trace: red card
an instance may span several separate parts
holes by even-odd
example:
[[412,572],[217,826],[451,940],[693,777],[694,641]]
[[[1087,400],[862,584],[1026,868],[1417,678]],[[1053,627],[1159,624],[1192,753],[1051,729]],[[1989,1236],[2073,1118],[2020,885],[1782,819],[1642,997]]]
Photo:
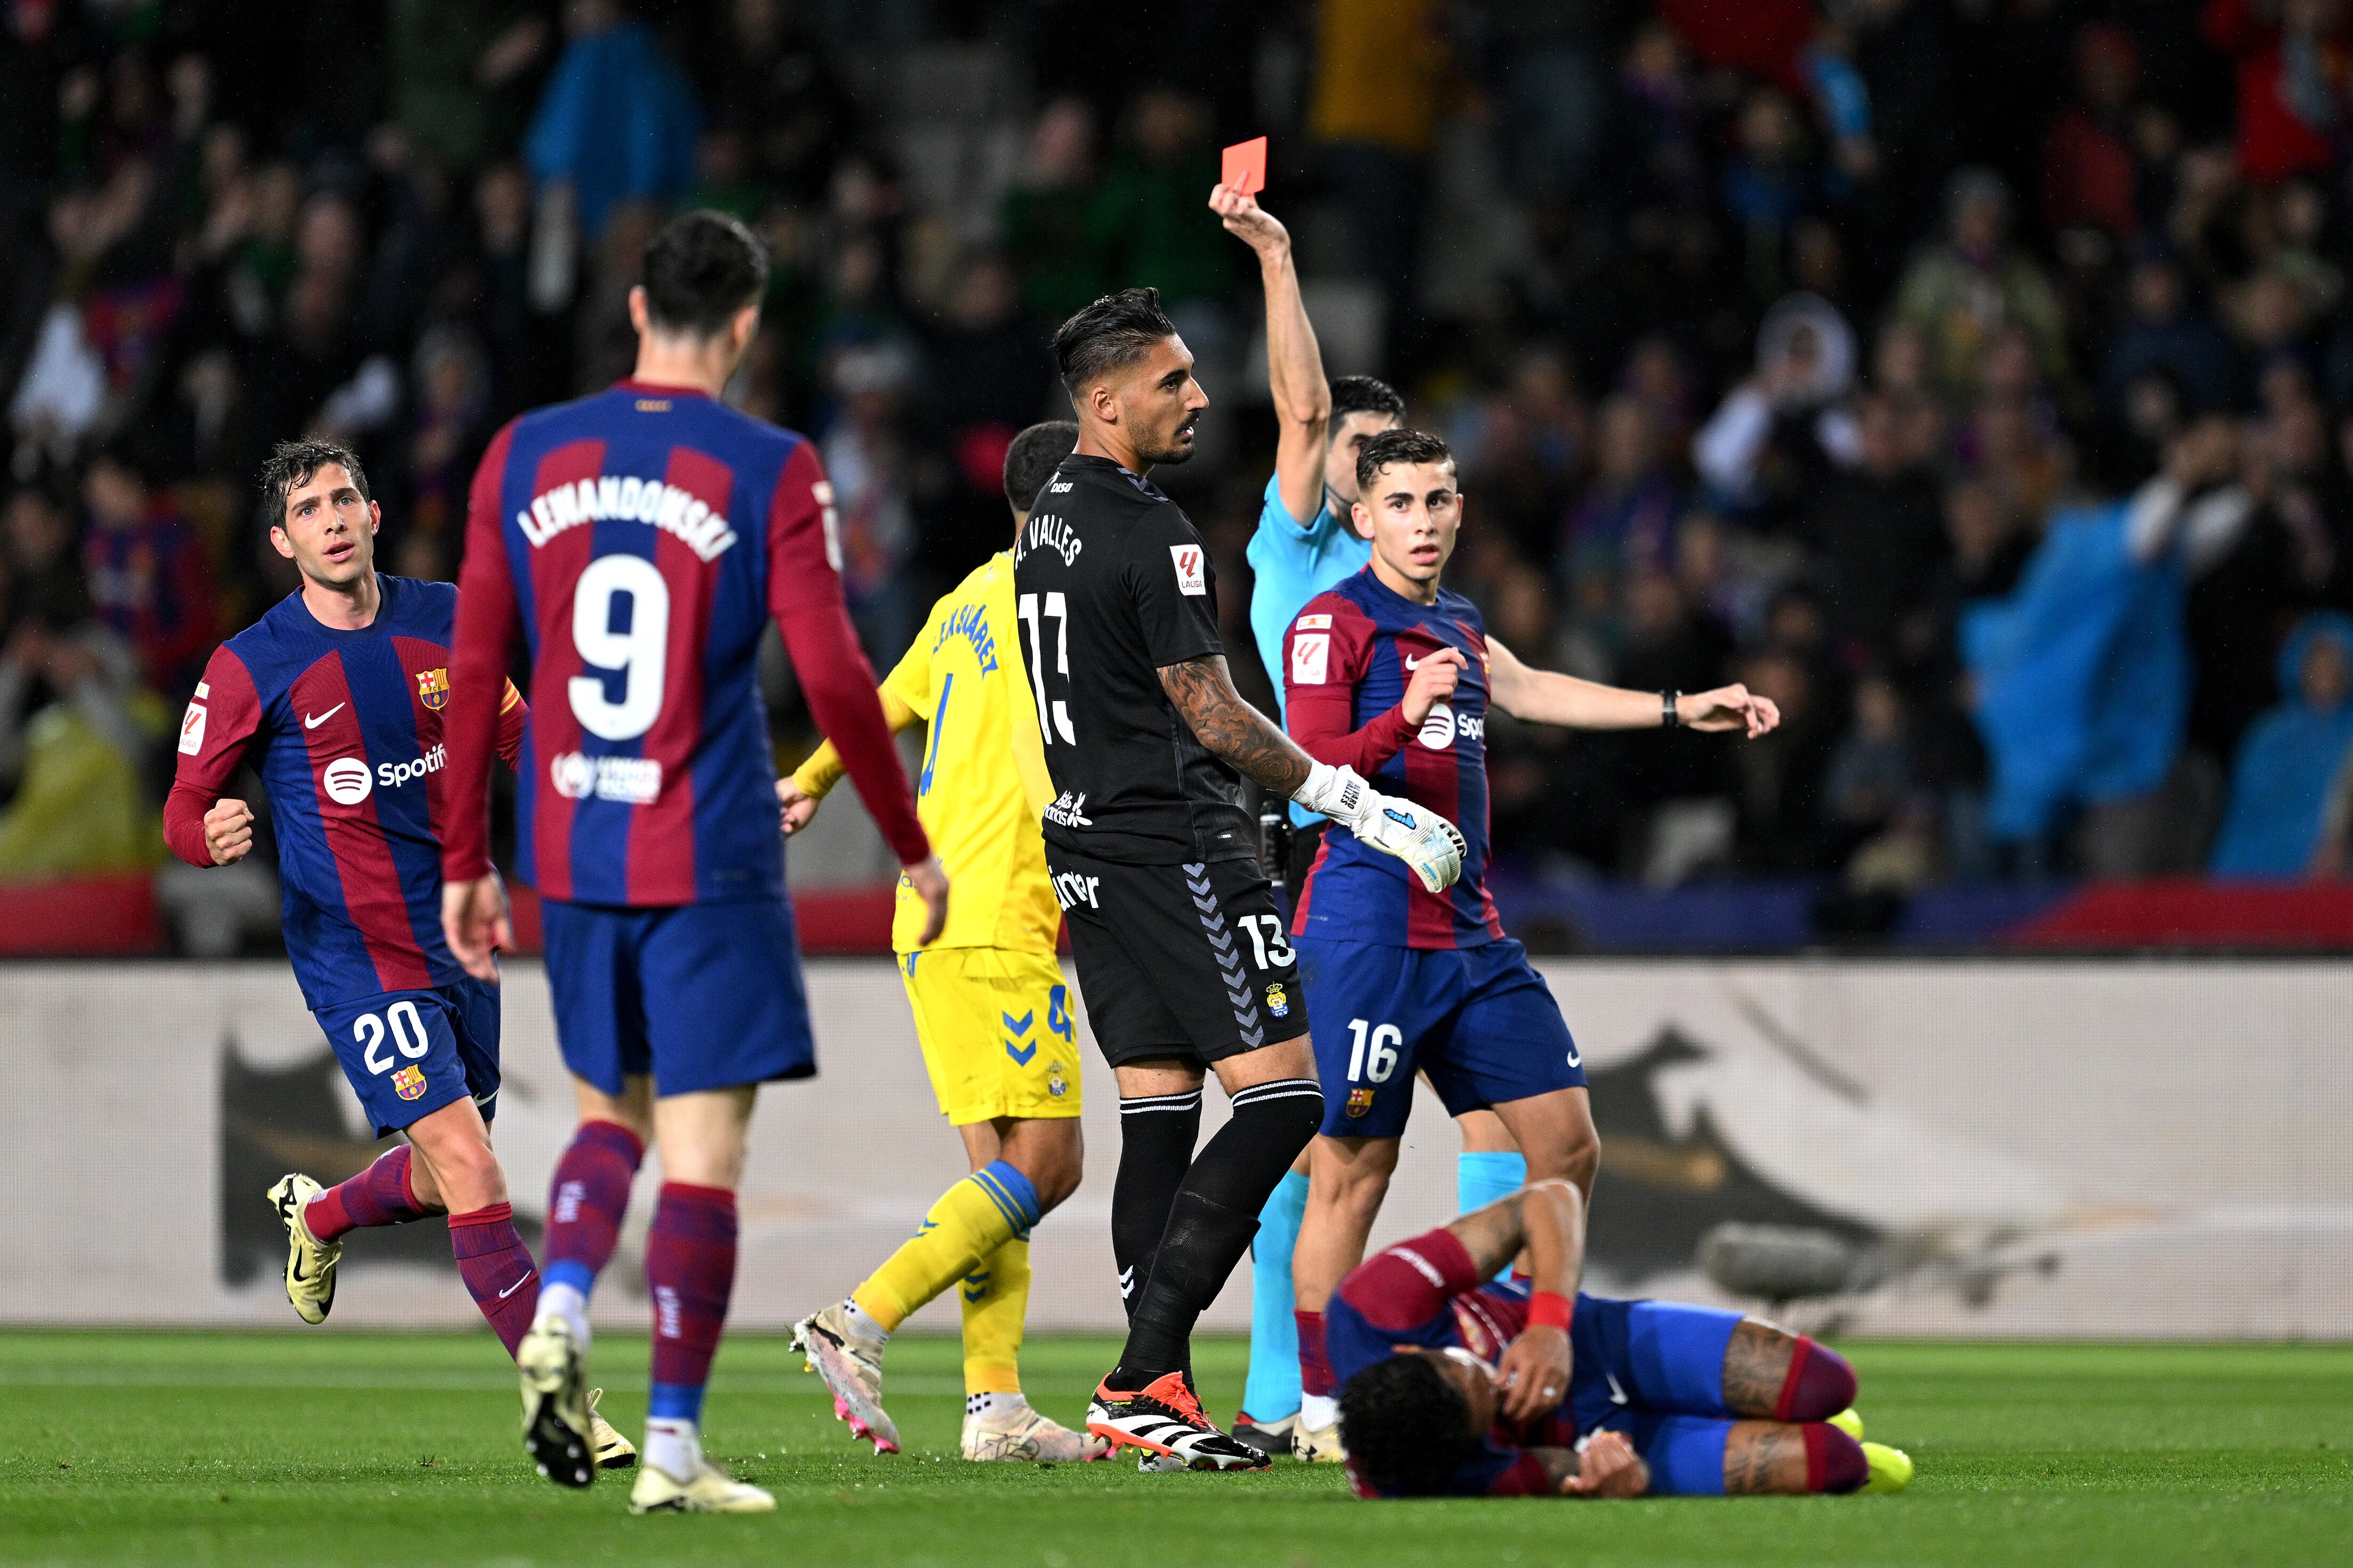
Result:
[[1261,136],[1224,149],[1221,183],[1246,195],[1254,195],[1264,188],[1266,184],[1267,138]]

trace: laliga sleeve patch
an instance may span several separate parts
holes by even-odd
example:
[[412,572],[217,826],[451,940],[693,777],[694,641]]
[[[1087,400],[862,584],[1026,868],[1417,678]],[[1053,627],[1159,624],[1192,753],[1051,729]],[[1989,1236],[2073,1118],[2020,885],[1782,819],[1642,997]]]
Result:
[[206,725],[207,710],[202,702],[191,701],[185,715],[178,742],[178,751],[183,754],[195,755],[201,753]]
[[1327,679],[1329,640],[1329,633],[1295,634],[1292,647],[1290,679],[1293,684],[1309,685],[1325,683]]
[[1189,596],[1203,596],[1207,593],[1205,554],[1203,548],[1197,544],[1179,544],[1169,546],[1180,593]]

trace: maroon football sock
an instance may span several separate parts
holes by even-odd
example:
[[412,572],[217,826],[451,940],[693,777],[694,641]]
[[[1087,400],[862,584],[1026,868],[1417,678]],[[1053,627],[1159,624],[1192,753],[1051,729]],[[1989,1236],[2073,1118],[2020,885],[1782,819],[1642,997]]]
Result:
[[415,1197],[410,1180],[412,1147],[403,1142],[380,1156],[368,1168],[311,1201],[302,1213],[305,1224],[316,1240],[332,1241],[354,1228],[408,1224],[437,1212],[421,1205]]
[[1325,1352],[1324,1313],[1295,1309],[1293,1313],[1297,1335],[1303,1394],[1329,1397],[1336,1394],[1334,1377]]
[[1858,1384],[1852,1365],[1843,1357],[1802,1334],[1796,1339],[1790,1365],[1777,1402],[1773,1418],[1785,1422],[1817,1422],[1848,1408],[1854,1403]]
[[582,1123],[554,1168],[543,1251],[547,1279],[574,1285],[585,1294],[612,1256],[645,1146],[631,1130],[611,1121],[591,1121]]
[[655,1216],[646,1242],[645,1270],[655,1312],[651,1367],[653,1415],[695,1418],[727,1313],[736,1265],[738,1226],[735,1194],[725,1189],[668,1181],[662,1184]]
[[1859,1489],[1868,1479],[1868,1462],[1861,1445],[1843,1432],[1824,1423],[1813,1422],[1801,1426],[1807,1462],[1807,1490],[1817,1493],[1847,1494]]
[[533,1321],[539,1295],[539,1273],[513,1223],[512,1204],[501,1203],[448,1218],[453,1253],[461,1277],[477,1305],[512,1356]]

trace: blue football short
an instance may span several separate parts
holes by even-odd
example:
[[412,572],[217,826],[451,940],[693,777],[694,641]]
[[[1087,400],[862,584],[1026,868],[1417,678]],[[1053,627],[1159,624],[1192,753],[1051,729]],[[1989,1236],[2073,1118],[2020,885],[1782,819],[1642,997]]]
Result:
[[1580,1058],[1556,1001],[1518,942],[1505,938],[1467,949],[1421,950],[1334,939],[1293,936],[1303,984],[1314,1021],[1313,1038],[1326,1109],[1321,1131],[1326,1136],[1396,1138],[1409,1116],[1416,1070],[1426,1073],[1451,1115],[1586,1084]]
[[500,1086],[500,1005],[496,988],[466,977],[443,987],[384,993],[313,1010],[378,1137],[386,1136],[462,1098],[472,1097],[486,1121],[493,1117]]
[[569,1071],[609,1095],[621,1095],[626,1077],[651,1074],[659,1097],[813,1076],[814,1048],[792,913],[782,899],[754,899],[657,908],[620,908],[547,900],[543,912],[547,967],[559,1045]]

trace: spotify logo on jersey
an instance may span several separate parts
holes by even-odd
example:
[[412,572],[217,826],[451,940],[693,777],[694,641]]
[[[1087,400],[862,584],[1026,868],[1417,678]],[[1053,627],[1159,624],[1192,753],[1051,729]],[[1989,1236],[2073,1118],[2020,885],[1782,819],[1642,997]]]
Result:
[[1418,734],[1419,743],[1430,750],[1443,750],[1451,747],[1455,737],[1455,719],[1450,705],[1441,701],[1433,704]]
[[359,758],[344,757],[329,763],[322,774],[322,783],[329,797],[340,805],[354,805],[367,798],[373,789],[373,778],[368,765]]

